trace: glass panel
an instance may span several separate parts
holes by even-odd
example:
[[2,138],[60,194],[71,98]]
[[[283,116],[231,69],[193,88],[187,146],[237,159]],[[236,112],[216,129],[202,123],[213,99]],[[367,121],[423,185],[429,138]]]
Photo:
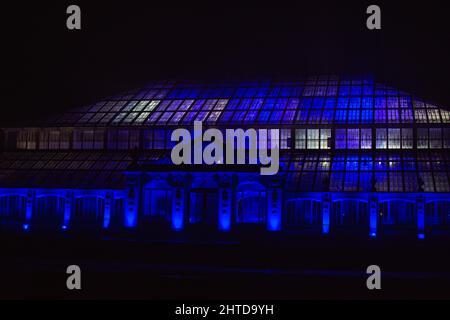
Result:
[[400,172],[391,172],[390,171],[389,176],[390,192],[398,192],[403,191],[403,186],[402,173]]
[[291,130],[289,129],[282,129],[281,132],[281,138],[280,145],[281,149],[290,149],[291,145]]
[[417,131],[417,148],[420,149],[428,149],[428,129],[424,128],[418,128]]
[[400,149],[400,129],[398,128],[389,128],[388,131],[388,148],[391,149]]
[[320,148],[323,149],[330,149],[331,145],[331,129],[321,129],[320,132],[321,136],[320,137]]
[[386,172],[375,172],[375,185],[376,191],[381,192],[387,192],[388,190],[388,176]]
[[372,129],[361,129],[361,149],[371,149],[372,147]]
[[448,149],[449,147],[450,149],[450,128],[445,128],[443,132],[443,147]]
[[159,125],[163,125],[167,123],[170,118],[173,114],[173,112],[170,112],[166,111],[166,113],[165,111],[159,119],[158,122]]
[[401,114],[402,122],[405,123],[411,123],[413,119],[412,112],[412,110],[410,109],[403,109],[401,110]]
[[375,112],[375,122],[378,123],[385,123],[386,121],[386,110],[384,109],[376,109]]
[[388,119],[389,123],[398,123],[399,121],[399,110],[397,109],[388,109]]
[[412,149],[413,145],[413,130],[410,128],[403,128],[402,131],[402,149]]
[[322,117],[322,121],[320,121],[324,124],[331,124],[333,121],[334,110],[332,110],[324,109]]
[[335,148],[338,149],[345,149],[347,148],[346,137],[346,129],[336,129],[335,144]]
[[442,148],[442,130],[439,128],[430,128],[429,131],[429,145],[431,149]]
[[286,123],[293,123],[293,121],[295,117],[295,110],[287,110],[284,115],[283,117],[283,121],[281,122]]
[[347,148],[350,149],[359,149],[360,145],[359,144],[359,129],[348,129],[347,136]]
[[245,117],[245,122],[247,123],[251,123],[255,122],[258,115],[258,111],[249,111]]
[[414,113],[415,119],[417,123],[427,123],[427,119],[426,110],[424,109],[417,109],[413,111],[415,112]]
[[183,120],[183,124],[191,124],[193,123],[195,118],[197,114],[197,112],[195,111],[188,111],[185,116]]
[[170,124],[178,124],[182,118],[185,113],[186,112],[182,111],[180,112],[176,112],[170,121]]
[[371,123],[373,120],[373,110],[371,109],[362,109],[361,112],[361,122],[366,123]]
[[379,149],[386,149],[387,147],[387,130],[382,128],[377,128],[376,131],[376,148]]
[[310,149],[319,149],[319,129],[308,129],[307,132],[308,139],[307,144],[307,148]]
[[437,109],[428,109],[427,112],[428,118],[430,123],[438,123],[442,122],[440,120],[439,110]]
[[306,149],[306,129],[296,129],[295,132],[295,148],[298,149]]
[[346,123],[347,115],[347,109],[338,109],[336,110],[335,119],[335,123]]

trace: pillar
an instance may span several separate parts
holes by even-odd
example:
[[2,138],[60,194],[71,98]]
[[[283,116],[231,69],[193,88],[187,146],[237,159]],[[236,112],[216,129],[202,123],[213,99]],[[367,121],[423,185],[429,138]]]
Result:
[[112,200],[113,197],[111,192],[106,192],[105,194],[104,203],[103,222],[103,228],[108,228],[110,224],[111,213],[111,209],[113,198]]
[[324,234],[328,234],[330,229],[330,220],[331,202],[331,198],[330,194],[324,194],[322,197],[322,233]]
[[371,195],[369,199],[369,235],[372,237],[376,237],[377,233],[378,210],[378,199],[374,196]]
[[127,175],[127,183],[125,203],[125,207],[124,226],[128,228],[133,228],[137,226],[138,215],[139,205],[140,196],[139,173],[133,173],[129,172]]
[[281,223],[282,201],[282,189],[279,187],[272,187],[267,190],[268,194],[267,219],[267,229],[270,231],[277,231],[281,230]]
[[417,218],[418,238],[420,239],[424,239],[425,237],[425,200],[423,196],[419,196],[416,198],[417,214]]
[[27,230],[29,229],[32,218],[35,201],[35,197],[36,197],[35,191],[31,190],[29,190],[27,191],[26,200],[26,204],[25,221],[23,225],[23,229]]
[[73,194],[72,192],[68,192],[65,194],[64,203],[64,215],[62,229],[67,229],[69,225],[71,217],[72,208],[73,200]]
[[172,229],[178,231],[184,228],[185,211],[186,191],[184,185],[175,185],[174,189],[172,201],[173,201],[172,206],[172,219],[171,225]]
[[218,224],[219,231],[229,231],[231,228],[231,215],[233,195],[233,190],[229,187],[220,187],[219,190]]

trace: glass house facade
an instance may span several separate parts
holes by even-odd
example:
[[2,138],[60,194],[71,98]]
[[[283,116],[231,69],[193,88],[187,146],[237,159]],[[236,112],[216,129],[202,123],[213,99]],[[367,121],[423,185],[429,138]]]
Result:
[[[214,83],[157,82],[53,117],[42,122],[29,123],[21,127],[4,126],[1,130],[3,149],[0,158],[0,222],[2,226],[25,228],[132,228],[150,225],[164,225],[176,231],[198,226],[225,231],[248,225],[259,226],[269,231],[310,230],[325,233],[343,229],[364,232],[372,236],[388,230],[411,230],[421,238],[435,230],[450,231],[450,110],[378,83],[371,79],[322,76],[289,81],[269,81]],[[261,176],[257,165],[208,166],[204,165],[174,165],[169,157],[172,149],[171,132],[179,127],[192,130],[194,121],[202,121],[204,127],[222,130],[236,128],[279,129],[280,171],[274,176]]]

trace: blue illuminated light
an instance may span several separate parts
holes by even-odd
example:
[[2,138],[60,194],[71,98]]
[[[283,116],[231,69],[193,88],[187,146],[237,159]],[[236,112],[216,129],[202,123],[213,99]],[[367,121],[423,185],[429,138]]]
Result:
[[135,212],[133,211],[126,213],[125,222],[125,227],[131,228],[136,227],[137,224]]
[[268,230],[271,231],[277,231],[281,230],[281,218],[279,214],[274,214],[272,215],[271,215],[268,221]]
[[23,224],[23,230],[29,230],[30,229],[30,225],[28,224]]
[[425,234],[423,233],[419,233],[418,235],[418,239],[422,239],[420,240],[425,239]]
[[222,231],[229,231],[231,228],[231,222],[230,217],[226,215],[222,215],[219,220],[219,230]]
[[172,220],[172,229],[176,231],[181,231],[183,228],[183,217],[178,215],[173,215]]
[[375,237],[378,235],[374,232],[371,232],[370,235],[370,237]]
[[66,225],[64,225],[62,226],[61,227],[62,230],[67,230],[68,228],[68,226]]

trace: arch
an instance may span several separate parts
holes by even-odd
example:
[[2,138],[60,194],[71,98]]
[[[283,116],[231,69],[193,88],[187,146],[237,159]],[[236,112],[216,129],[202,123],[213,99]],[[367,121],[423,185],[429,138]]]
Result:
[[149,222],[153,223],[158,222],[168,223],[171,221],[172,207],[172,202],[174,194],[174,188],[166,181],[162,179],[157,179],[147,183],[144,187],[143,191],[142,208],[142,219],[144,223]]
[[36,199],[41,198],[53,197],[65,199],[65,195],[59,192],[54,192],[48,191],[50,192],[44,192],[36,193]]
[[346,201],[356,201],[366,203],[370,202],[366,196],[357,196],[357,195],[353,197],[345,196],[338,197],[334,197],[330,200],[333,202]]
[[153,179],[144,184],[144,188],[155,189],[170,189],[171,187],[171,186],[167,180],[162,178],[157,178],[159,179]]
[[392,197],[394,198],[384,198],[379,200],[379,203],[392,202],[403,202],[415,204],[416,203],[416,199],[406,198],[396,197]]
[[204,176],[197,176],[192,179],[191,184],[191,189],[216,189],[218,188],[218,184],[216,180],[211,176],[210,175],[206,175]]
[[237,186],[236,199],[236,223],[265,223],[267,206],[266,189],[263,185],[257,182],[250,181],[241,183]]
[[79,194],[74,194],[74,198],[75,200],[83,198],[92,198],[105,199],[105,195],[101,194],[86,193],[83,193]]
[[48,226],[55,227],[62,225],[64,216],[65,199],[60,195],[50,194],[41,194],[38,196],[36,196],[35,206],[33,210],[32,218],[32,222],[35,224]]
[[450,226],[450,199],[440,200],[442,199],[434,199],[425,203],[425,226]]
[[364,199],[353,197],[345,197],[333,200],[331,206],[331,224],[338,226],[347,227],[356,226],[360,226],[365,228],[369,226],[369,216],[368,199]]
[[85,228],[94,227],[98,227],[102,225],[103,219],[105,201],[103,197],[95,195],[89,195],[87,196],[79,196],[75,197],[73,204],[71,219],[71,225],[75,227]]
[[265,186],[260,183],[256,181],[242,181],[244,182],[240,182],[237,186],[237,191],[243,191],[247,190],[256,191],[264,191],[266,190]]
[[316,199],[306,198],[301,197],[299,198],[292,198],[286,201],[285,206],[283,223],[288,227],[304,227],[319,226],[322,224],[321,213],[321,201]]
[[11,224],[17,224],[25,220],[26,210],[26,196],[22,194],[18,194],[12,193],[14,194],[6,194],[0,195],[0,223],[8,225]]
[[382,218],[381,219],[383,225],[409,226],[413,227],[417,226],[417,209],[416,202],[411,199],[394,198],[388,200],[386,199],[379,202],[378,211]]
[[217,188],[207,188],[203,189],[192,189],[189,195],[189,223],[192,224],[217,225],[218,221],[219,203],[219,194]]
[[16,191],[12,191],[10,192],[6,192],[0,193],[0,197],[7,197],[12,196],[25,197],[25,198],[27,197],[27,193],[25,192]]
[[450,201],[450,195],[447,196],[449,197],[433,197],[425,198],[425,203],[442,202],[446,202]]

